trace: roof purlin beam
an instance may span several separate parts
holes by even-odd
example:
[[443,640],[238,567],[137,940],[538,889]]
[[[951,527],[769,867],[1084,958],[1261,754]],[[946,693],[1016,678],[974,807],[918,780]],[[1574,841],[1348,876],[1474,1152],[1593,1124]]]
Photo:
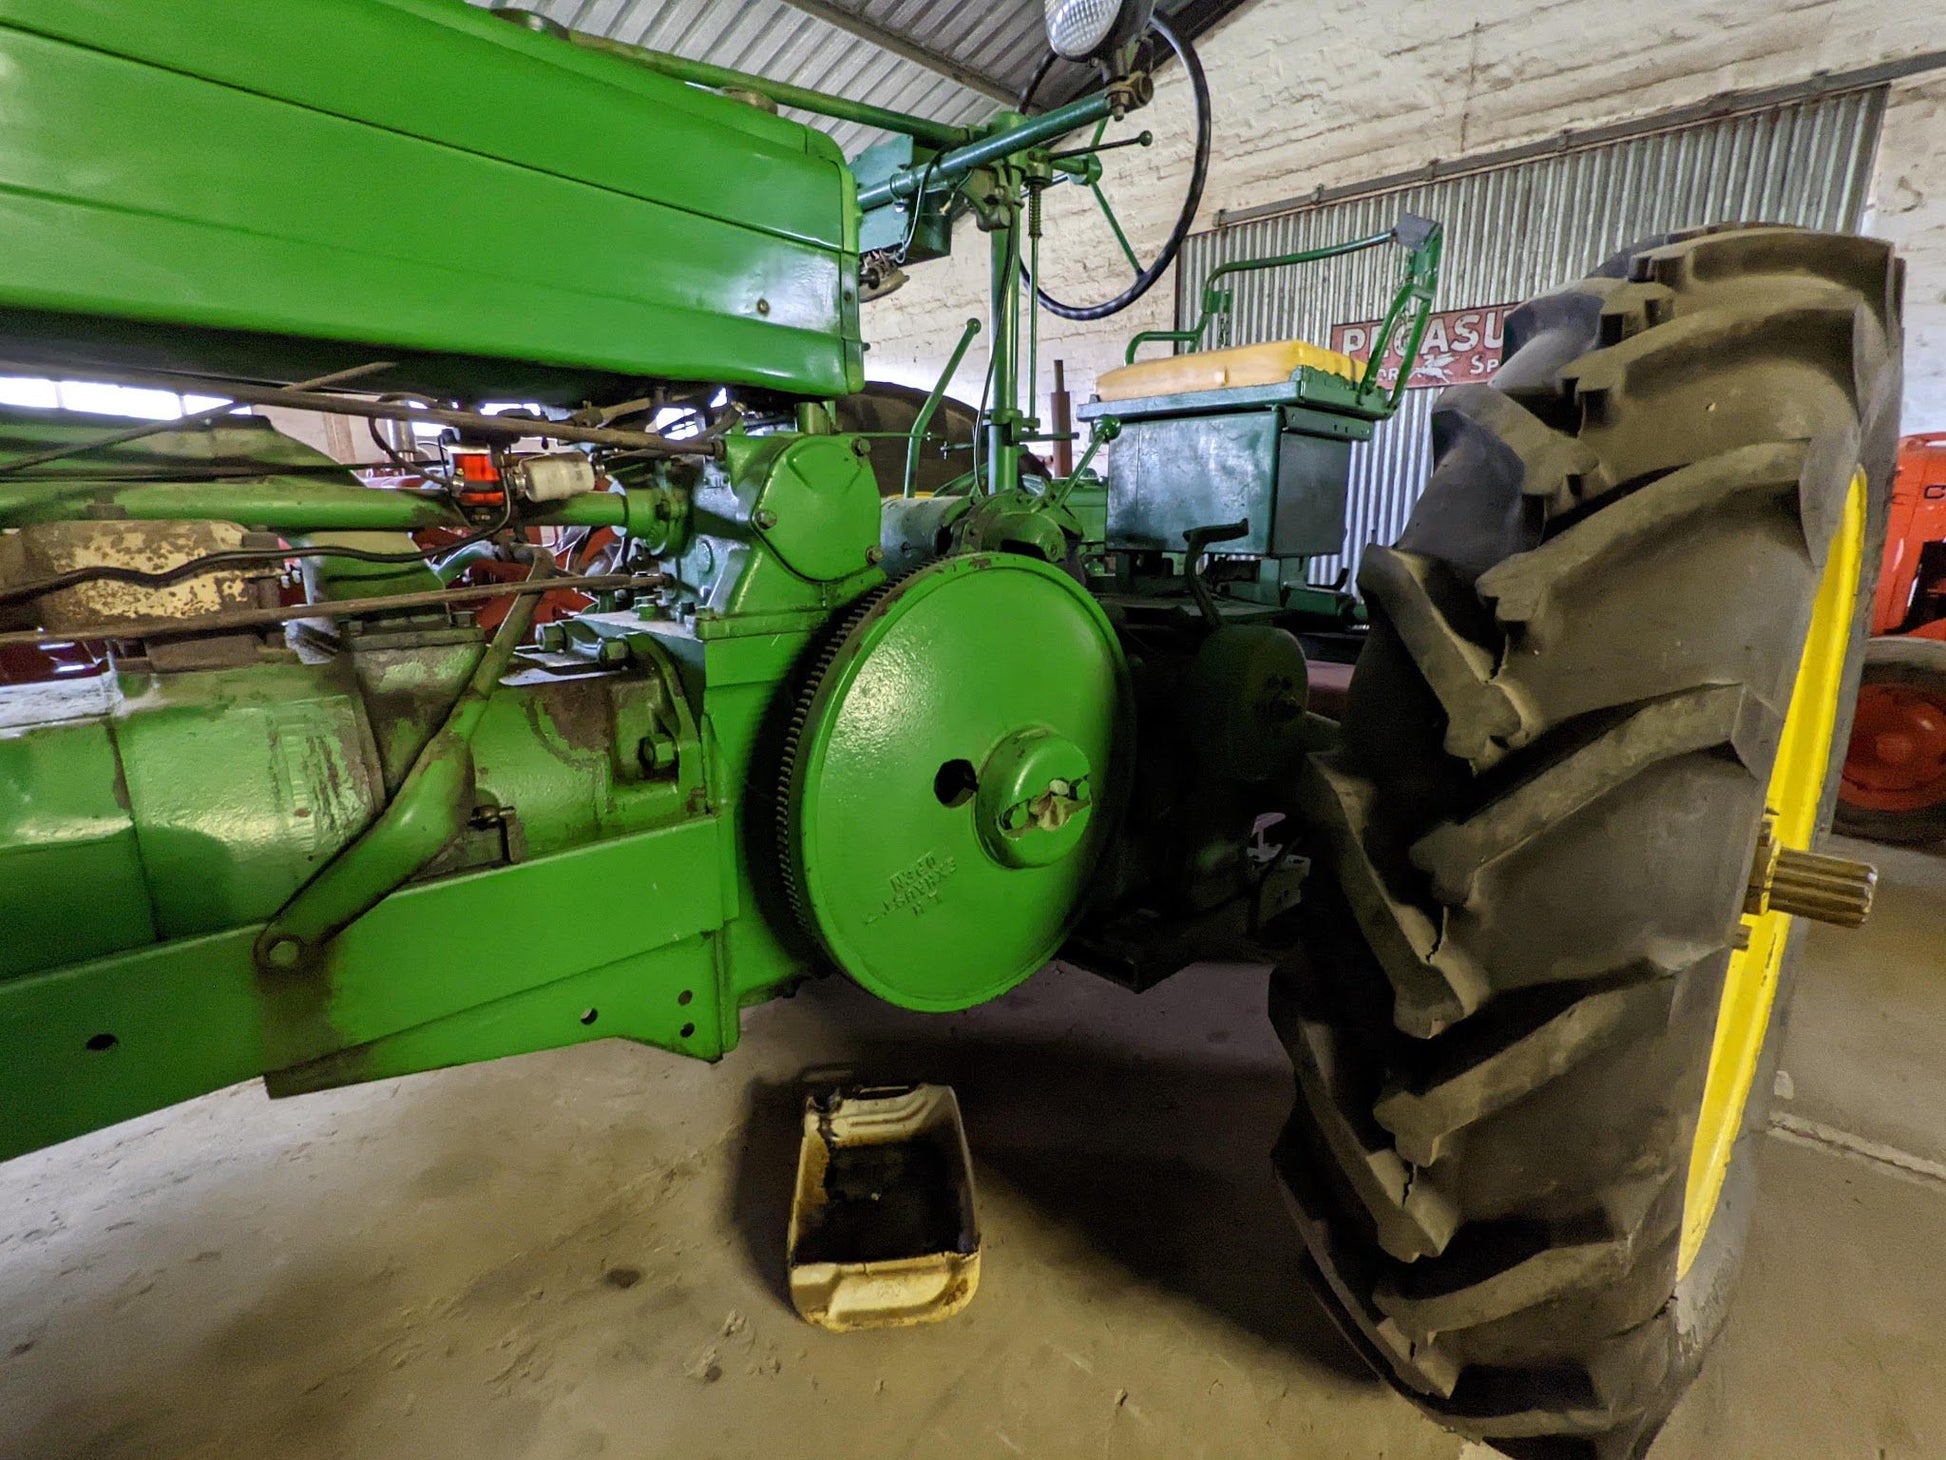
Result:
[[866,19],[828,0],[781,0],[786,4],[931,71],[983,96],[1009,107],[1015,103],[1014,92],[993,76],[965,65]]

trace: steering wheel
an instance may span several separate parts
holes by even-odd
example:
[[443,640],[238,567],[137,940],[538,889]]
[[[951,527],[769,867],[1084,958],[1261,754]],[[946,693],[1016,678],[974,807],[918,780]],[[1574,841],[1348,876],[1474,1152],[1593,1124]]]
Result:
[[[1097,320],[1116,314],[1140,299],[1173,264],[1193,223],[1204,190],[1211,144],[1211,103],[1205,75],[1195,51],[1158,13],[1152,16],[1148,28],[1171,48],[1189,80],[1195,112],[1195,147],[1189,183],[1180,212],[1158,256],[1145,267],[1135,253],[1097,178],[1087,183],[1135,277],[1125,290],[1105,302],[1089,305],[1070,304],[1057,299],[1033,280],[1039,303],[1058,317],[1079,321]],[[1050,51],[1030,80],[1020,99],[1020,110],[1026,111],[1057,57]],[[1096,127],[1090,148],[1100,145],[1109,122],[1105,119]]]

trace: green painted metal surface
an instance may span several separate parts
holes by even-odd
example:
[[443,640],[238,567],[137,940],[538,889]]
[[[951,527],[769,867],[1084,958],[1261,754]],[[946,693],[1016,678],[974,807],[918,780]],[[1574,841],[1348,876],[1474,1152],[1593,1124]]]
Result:
[[1114,446],[1113,481],[1107,528],[1110,545],[1160,551],[1182,552],[1186,532],[1214,524],[1246,522],[1246,532],[1221,544],[1221,551],[1273,557],[1303,557],[1330,554],[1342,549],[1351,444],[1342,434],[1316,434],[1305,429],[1304,412],[1293,417],[1285,407],[1127,420]]
[[740,382],[817,395],[839,395],[863,383],[856,313],[856,188],[831,143],[813,130],[495,18],[458,0],[288,0],[272,5],[191,0],[5,0],[0,5],[0,66],[8,77],[8,105],[0,111],[0,228],[9,240],[9,267],[0,288],[12,340],[41,351],[238,368],[250,362],[303,362],[413,355],[383,381],[579,400],[604,376]]
[[678,551],[677,576],[694,590],[695,625],[699,633],[717,632],[730,620],[751,631],[766,616],[771,627],[806,632],[883,578],[878,568],[879,498],[866,458],[849,436],[804,437],[782,434],[767,436],[734,436],[727,442],[725,463],[706,465],[688,495],[690,528]]
[[[877,249],[901,251],[908,263],[924,262],[950,254],[952,243],[952,220],[948,209],[955,195],[944,190],[922,198],[916,215],[908,208],[885,206],[861,214],[859,239],[861,252]],[[917,166],[923,169],[935,154],[932,148],[924,148],[910,136],[895,135],[862,151],[850,161],[861,194],[900,173]]]
[[984,137],[942,152],[935,161],[885,178],[858,194],[860,206],[871,212],[938,187],[950,188],[976,170],[1008,162],[1030,147],[1055,141],[1110,114],[1113,105],[1106,91],[1083,96],[1030,119],[1015,113],[1003,113],[988,124]]
[[[820,625],[876,583],[877,488],[853,437],[783,435],[738,440],[703,476],[630,494],[657,503],[644,548],[693,537],[716,545],[677,605],[610,608],[570,621],[568,662],[483,663],[478,631],[423,618],[374,624],[310,663],[287,654],[200,672],[128,668],[84,694],[74,685],[0,687],[0,901],[10,935],[0,942],[0,1099],[23,1114],[0,1130],[0,1153],[14,1153],[257,1073],[282,1093],[615,1034],[708,1058],[735,1044],[737,1013],[814,970],[813,948],[763,889],[764,857],[752,858],[746,824],[783,686]],[[322,895],[322,873],[358,856],[357,893],[314,930],[315,955],[286,968],[262,947],[267,919]],[[431,765],[444,787],[417,810],[414,856],[364,858],[358,839],[402,810],[415,765]],[[396,492],[298,479],[274,488],[322,520],[358,520]],[[22,485],[26,520],[78,515],[91,501],[80,476]],[[162,432],[153,453],[123,451],[114,469],[195,472],[199,442]],[[427,747],[473,678],[464,746]],[[836,575],[818,582],[787,566],[770,538],[793,525],[798,566]],[[281,459],[290,449],[250,429],[257,455]],[[231,504],[248,511],[262,489],[245,481]],[[210,506],[230,487],[189,481]]]
[[880,511],[880,491],[867,459],[868,443],[861,437],[813,436],[796,439],[785,447],[769,470],[755,504],[752,521],[786,567],[807,580],[822,583],[846,579],[875,563]]
[[889,588],[836,645],[793,720],[783,854],[790,861],[798,905],[838,967],[890,1002],[929,1011],[965,1008],[997,995],[1039,969],[1067,934],[1110,829],[1128,770],[1130,692],[1117,638],[1098,606],[1062,570],[1023,556],[976,554],[946,559]]
[[[461,645],[353,652],[322,665],[270,664],[201,673],[121,675],[105,714],[52,722],[33,717],[44,687],[0,688],[0,711],[17,723],[0,729],[0,763],[10,771],[0,798],[0,894],[12,908],[0,949],[0,975],[39,970],[91,953],[266,920],[368,826],[393,794],[479,657],[478,647]],[[613,676],[517,676],[480,707],[466,783],[469,814],[509,811],[513,821],[473,828],[473,840],[502,849],[511,834],[522,856],[547,855],[679,820],[702,798],[697,736],[671,667],[645,643],[639,669]],[[679,763],[658,773],[644,763],[644,742],[668,739]]]
[[[60,733],[0,736],[0,928],[0,977],[11,976],[54,960],[80,960],[153,941],[159,934],[144,886],[140,854],[116,755],[105,725],[86,723]],[[98,889],[91,916],[77,920],[74,906],[48,892],[63,887]]]
[[[403,889],[342,935],[321,974],[265,975],[250,957],[255,926],[158,944],[133,953],[0,982],[0,1107],[0,1155],[16,1154],[265,1072],[290,1088],[314,1088],[483,1057],[474,1037],[489,1029],[487,1053],[509,1054],[614,1034],[708,1058],[734,1043],[734,1025],[721,1017],[723,991],[710,945],[723,916],[716,875],[719,822],[704,815],[671,828],[589,845],[560,855]],[[592,887],[627,889],[628,917],[551,917],[522,914],[583,907]]]
[[436,729],[420,746],[407,773],[376,815],[279,909],[256,940],[255,957],[268,970],[289,971],[313,965],[326,954],[326,944],[406,881],[422,872],[452,841],[458,826],[483,820],[471,743],[532,622],[535,599],[517,598],[475,661]]
[[[806,972],[802,948],[726,926],[749,913],[734,835],[740,786],[715,796],[705,779],[704,735],[731,751],[719,759],[744,773],[759,716],[797,647],[766,634],[756,645],[755,684],[706,694],[707,725],[691,714],[676,663],[651,635],[638,633],[620,672],[559,678],[523,671],[492,693],[473,736],[468,824],[452,828],[445,859],[350,923],[305,968],[275,969],[252,955],[264,921],[368,824],[479,653],[463,645],[344,654],[330,663],[121,678],[106,713],[52,721],[25,700],[72,715],[75,686],[0,689],[0,762],[10,773],[0,800],[0,901],[9,921],[0,973],[0,1101],[8,1110],[0,1151],[9,1155],[261,1072],[284,1092],[614,1035],[709,1058],[736,1043],[736,1007]],[[589,897],[621,898],[614,914],[588,916]],[[733,979],[726,945],[734,937],[741,956]]]
[[[364,826],[384,798],[362,750],[359,704],[327,675],[296,665],[264,665],[240,673],[170,677],[166,684],[123,682],[123,712],[109,721],[142,856],[142,881],[113,888],[99,885],[80,895],[133,902],[147,889],[160,937],[178,938],[216,931],[267,916]],[[48,887],[41,895],[77,908],[77,892]]]
[[[1024,179],[1052,176],[1045,143],[1112,103],[1088,96],[1049,120],[1012,117],[880,153],[870,183],[881,234],[898,198],[925,193],[912,259],[950,247],[947,213],[971,205],[989,239],[996,380],[964,496],[880,503],[866,436],[835,433],[826,401],[859,385],[856,186],[826,139],[789,121],[449,0],[0,0],[0,225],[11,241],[0,354],[237,370],[280,381],[376,356],[402,363],[374,386],[642,408],[657,383],[693,381],[736,399],[707,459],[597,458],[623,488],[510,511],[515,527],[615,527],[652,580],[551,625],[540,646],[492,649],[470,618],[438,608],[354,620],[341,611],[294,638],[123,645],[99,682],[0,688],[0,1158],[259,1074],[278,1095],[615,1035],[707,1059],[737,1043],[739,1011],[834,967],[910,1008],[965,1008],[1030,975],[1078,925],[1136,913],[1158,977],[1173,969],[1175,915],[1253,917],[1272,878],[1245,855],[1265,776],[1283,772],[1302,683],[1288,665],[1294,588],[1272,558],[1249,583],[1232,573],[1223,612],[1265,627],[1252,654],[1216,654],[1176,575],[1143,580],[1106,530],[1131,485],[1120,464],[1050,483],[1023,453],[1041,431],[1018,392]],[[0,529],[96,518],[232,521],[308,542],[477,524],[443,492],[374,490],[271,430],[224,421],[7,475],[3,464],[90,429],[40,412],[0,414]],[[1248,410],[1280,463],[1293,435],[1339,451],[1374,415],[1348,383],[1303,376]],[[428,572],[337,564],[309,571],[316,600],[400,590]],[[1174,466],[1183,527],[1222,505],[1207,457]],[[1275,493],[1256,552],[1311,550],[1274,462]],[[1240,404],[1175,400],[1149,414],[1202,421]],[[275,954],[295,927],[302,957]]]

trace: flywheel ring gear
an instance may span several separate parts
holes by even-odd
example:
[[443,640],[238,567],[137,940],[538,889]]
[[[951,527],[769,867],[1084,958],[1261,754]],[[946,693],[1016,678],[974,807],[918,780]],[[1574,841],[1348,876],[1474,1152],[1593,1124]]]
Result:
[[1101,607],[1060,568],[1014,554],[973,554],[936,561],[865,596],[841,618],[815,657],[793,705],[785,737],[777,820],[778,853],[790,904],[805,932],[854,980],[893,1003],[928,1011],[966,1008],[1004,992],[1046,963],[1074,924],[1122,803],[1132,757],[1130,687],[1118,640]]

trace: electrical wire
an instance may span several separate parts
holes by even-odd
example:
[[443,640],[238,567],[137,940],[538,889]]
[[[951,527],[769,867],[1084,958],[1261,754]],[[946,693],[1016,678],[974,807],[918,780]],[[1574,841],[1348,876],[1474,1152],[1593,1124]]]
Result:
[[712,422],[708,422],[695,436],[686,439],[690,443],[707,443],[720,439],[744,419],[742,408],[733,403],[727,403],[721,414]]
[[995,375],[994,362],[991,351],[987,369],[983,376],[982,392],[973,423],[973,445],[971,479],[973,496],[982,495],[982,466],[986,456],[983,437],[991,388]]
[[910,212],[905,236],[892,257],[895,267],[904,265],[915,240],[920,218],[926,203],[926,195],[938,160],[936,155],[927,161],[917,189],[910,201]]
[[1016,108],[1020,113],[1031,115],[1034,97],[1050,72],[1057,60],[1062,59],[1051,48],[1041,60],[1017,99]]
[[[368,433],[371,439],[399,470],[424,477],[451,492],[456,491],[457,487],[450,474],[443,474],[430,463],[421,462],[415,458],[406,458],[390,443],[385,440],[380,432],[378,418],[367,416]],[[401,402],[422,405],[423,399],[409,394],[393,393],[379,396],[379,400],[386,403]]]
[[367,417],[368,432],[373,442],[385,456],[393,467],[406,474],[422,476],[450,487],[449,483],[440,478],[435,471],[431,470],[432,464],[403,456],[393,444],[385,440],[381,434],[377,418]]

